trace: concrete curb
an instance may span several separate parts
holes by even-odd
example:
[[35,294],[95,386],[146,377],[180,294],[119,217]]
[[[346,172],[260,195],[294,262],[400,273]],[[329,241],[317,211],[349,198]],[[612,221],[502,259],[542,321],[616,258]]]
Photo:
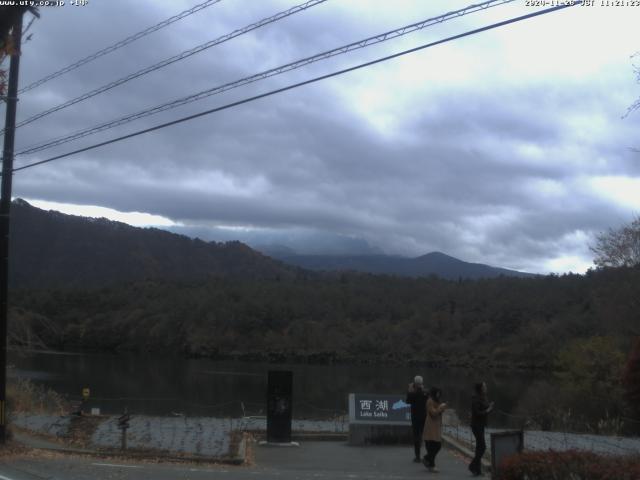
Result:
[[[291,437],[292,441],[298,442],[311,441],[348,441],[349,437],[347,433],[315,433],[310,432],[306,433],[292,433]],[[258,441],[266,439],[266,432],[262,431],[253,431],[249,433],[253,433]]]
[[238,445],[237,453],[228,457],[210,457],[187,455],[177,455],[159,451],[150,451],[146,452],[133,450],[124,452],[120,450],[94,450],[69,447],[62,445],[57,445],[50,441],[46,441],[40,438],[26,434],[23,432],[18,433],[16,432],[13,437],[16,442],[32,449],[72,455],[79,455],[106,458],[135,459],[148,459],[161,460],[170,462],[214,464],[243,465],[246,461],[247,447],[247,436],[244,434]]
[[297,441],[348,441],[348,434],[344,433],[299,433],[297,434],[292,434],[292,440]]
[[[445,445],[452,449],[456,450],[471,459],[474,457],[475,453],[458,441],[448,435],[442,434],[442,440]],[[491,468],[491,463],[487,460],[484,457],[481,461],[482,465],[485,469],[490,470]]]

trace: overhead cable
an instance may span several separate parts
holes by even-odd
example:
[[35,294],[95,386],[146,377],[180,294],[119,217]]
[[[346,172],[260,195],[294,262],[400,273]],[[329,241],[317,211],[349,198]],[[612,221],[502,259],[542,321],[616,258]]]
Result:
[[218,3],[223,0],[208,0],[178,14],[164,20],[146,29],[132,35],[77,61],[34,82],[20,89],[19,94],[35,88],[51,80],[80,67],[98,58],[123,47],[143,37],[159,30],[173,23],[191,15],[208,7]]
[[150,73],[196,54],[237,37],[289,16],[300,12],[327,1],[328,0],[309,0],[305,2],[239,29],[176,55],[150,66],[104,85],[49,109],[39,113],[17,123],[16,128],[26,125],[46,116],[105,92],[134,79]]
[[431,18],[345,45],[308,57],[218,86],[147,109],[95,126],[80,130],[68,135],[44,141],[28,147],[20,151],[16,155],[31,154],[128,123],[132,121],[175,108],[214,95],[299,68],[326,59],[355,50],[360,49],[414,32],[421,29],[472,13],[515,1],[516,0],[490,0]]
[[377,64],[431,47],[500,27],[581,4],[582,0],[578,0],[574,3],[559,5],[485,26],[406,50],[354,66],[290,85],[214,108],[138,131],[56,156],[15,168],[11,171],[15,172],[47,163],[128,139],[201,117],[248,103],[280,93],[347,73]]

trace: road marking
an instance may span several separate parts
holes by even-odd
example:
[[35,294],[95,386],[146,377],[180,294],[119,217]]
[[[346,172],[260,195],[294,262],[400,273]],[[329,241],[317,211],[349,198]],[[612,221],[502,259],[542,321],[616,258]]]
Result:
[[0,480],[14,480],[10,478],[2,475],[0,475]]
[[97,466],[111,467],[126,468],[143,468],[142,466],[132,465],[113,464],[103,463],[92,463],[92,465]]
[[[189,468],[189,471],[192,472],[206,472],[225,473],[229,473],[229,470],[221,470],[203,469],[193,468]],[[176,469],[179,470],[183,470],[181,469]]]
[[198,373],[201,373],[213,375],[225,375],[246,376],[258,376],[263,377],[264,374],[248,372],[243,372],[221,371],[201,371]]

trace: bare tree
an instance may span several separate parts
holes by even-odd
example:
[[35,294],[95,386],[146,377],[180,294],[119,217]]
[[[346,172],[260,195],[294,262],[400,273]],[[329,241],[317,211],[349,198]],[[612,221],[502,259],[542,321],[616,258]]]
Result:
[[595,254],[594,264],[598,267],[610,267],[635,266],[640,264],[640,215],[636,215],[632,222],[614,230],[610,228],[607,232],[600,233],[596,238],[596,242],[595,246],[590,246],[591,251]]
[[[640,65],[635,62],[636,60],[640,60],[640,52],[636,52],[635,54],[631,56],[632,61],[632,65],[636,78],[637,82],[640,83]],[[627,117],[631,113],[636,110],[640,109],[640,97],[635,102],[628,107],[627,112],[623,116],[623,118]]]
[[[5,59],[14,53],[14,48],[11,36],[11,31],[17,20],[26,12],[32,13],[33,17],[27,26],[23,31],[23,39],[35,19],[40,17],[38,9],[34,7],[22,6],[0,6],[0,99],[4,99],[6,86],[7,74],[6,70],[2,66]],[[28,41],[32,35],[29,35],[23,42]]]

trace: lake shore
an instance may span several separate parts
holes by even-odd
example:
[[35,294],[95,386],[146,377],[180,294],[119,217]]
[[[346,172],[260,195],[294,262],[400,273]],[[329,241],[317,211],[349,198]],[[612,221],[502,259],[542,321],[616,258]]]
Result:
[[[254,363],[266,363],[274,365],[294,364],[299,365],[317,365],[322,366],[331,365],[354,366],[407,366],[433,369],[442,368],[456,368],[473,370],[484,369],[500,371],[549,371],[554,369],[554,365],[542,362],[537,363],[528,361],[498,361],[482,356],[476,356],[433,358],[426,358],[409,357],[397,354],[375,355],[368,356],[362,355],[353,355],[337,352],[312,352],[308,353],[273,351],[261,351],[259,352],[231,352],[227,353],[215,352],[204,353],[186,352],[177,352],[170,356],[181,359],[202,359],[216,361],[224,361]],[[50,355],[66,355],[70,356],[93,355],[118,355],[122,354],[145,355],[155,355],[159,353],[154,350],[97,348],[91,349],[69,345],[62,349],[24,349],[12,346],[10,350],[19,353]],[[161,353],[166,356],[166,351]]]
[[[164,417],[137,415],[131,417],[130,426],[127,432],[127,445],[133,452],[163,452],[167,454],[212,458],[230,458],[237,454],[239,440],[245,432],[262,437],[266,431],[266,417],[219,418],[215,417]],[[120,449],[122,439],[117,416],[67,416],[21,413],[12,417],[11,425],[35,435],[42,435],[72,447],[108,452]],[[640,451],[640,437],[627,437],[533,430],[525,430],[524,435],[525,450],[551,451],[580,450],[613,455],[633,455]],[[330,420],[293,419],[292,424],[292,435],[319,434],[328,438],[345,439],[349,431],[349,419],[343,416]],[[473,437],[468,426],[452,422],[443,426],[443,433],[468,445],[472,445]],[[490,452],[491,434],[505,430],[491,428],[486,430],[486,440]]]

